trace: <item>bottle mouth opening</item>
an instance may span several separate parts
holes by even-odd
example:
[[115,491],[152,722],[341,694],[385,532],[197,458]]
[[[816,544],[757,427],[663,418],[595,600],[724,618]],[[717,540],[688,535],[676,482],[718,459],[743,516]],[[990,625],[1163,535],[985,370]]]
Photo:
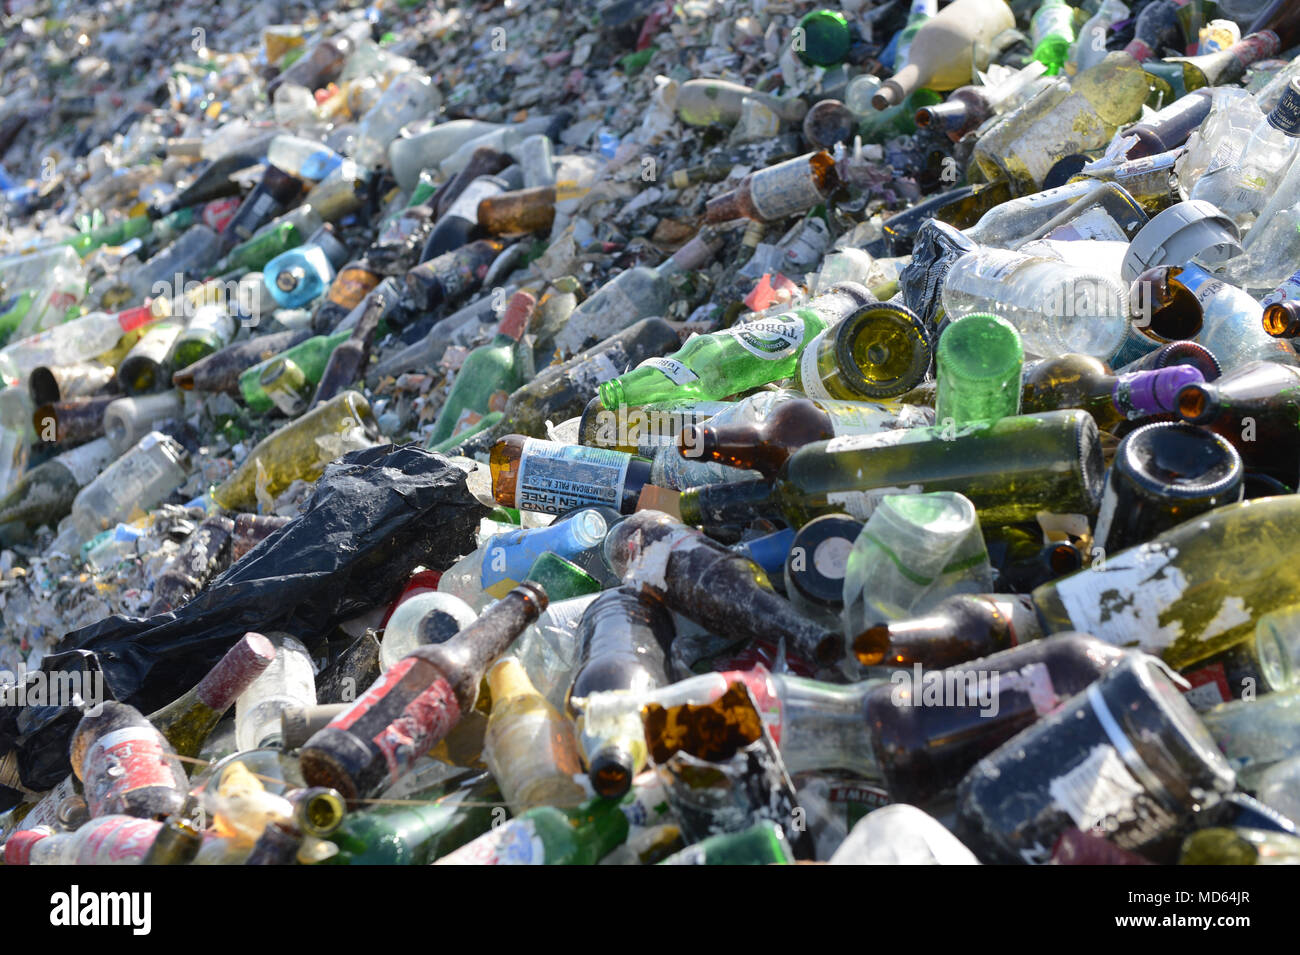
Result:
[[1188,385],[1180,390],[1177,395],[1175,401],[1178,412],[1187,422],[1198,423],[1206,413],[1208,402],[1208,395],[1204,388],[1199,385]]
[[864,631],[853,639],[852,646],[852,651],[858,663],[864,666],[876,666],[882,663],[889,647],[889,628],[887,624],[881,623],[873,626]]
[[1263,328],[1271,337],[1288,337],[1293,334],[1298,323],[1293,316],[1291,310],[1281,303],[1275,303],[1266,307],[1263,316]]

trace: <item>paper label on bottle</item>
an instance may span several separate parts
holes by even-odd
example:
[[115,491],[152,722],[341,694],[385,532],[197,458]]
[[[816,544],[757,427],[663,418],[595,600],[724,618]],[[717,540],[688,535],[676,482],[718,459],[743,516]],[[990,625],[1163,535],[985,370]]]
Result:
[[1197,711],[1207,710],[1221,703],[1230,701],[1234,698],[1228,683],[1225,669],[1222,663],[1214,663],[1181,675],[1191,686],[1182,691],[1185,700]]
[[1271,305],[1293,300],[1300,299],[1300,271],[1297,271],[1260,302],[1266,308]]
[[1118,646],[1137,645],[1146,651],[1157,655],[1184,634],[1177,618],[1161,626],[1160,615],[1181,599],[1188,585],[1186,578],[1174,563],[1179,551],[1168,544],[1146,543],[1109,557],[1100,565],[1057,581],[1056,591],[1075,629],[1092,635]]
[[1047,234],[1045,238],[1051,240],[1073,241],[1088,240],[1128,241],[1128,237],[1122,228],[1110,214],[1100,207],[1093,207],[1071,221],[1063,224]]
[[1218,295],[1227,287],[1225,282],[1216,279],[1203,269],[1192,265],[1183,265],[1176,280],[1194,295],[1203,310],[1207,308],[1212,299]]
[[390,668],[347,710],[330,722],[329,728],[347,732],[362,720],[377,716],[386,721],[381,730],[372,740],[382,753],[389,768],[391,782],[403,774],[413,760],[424,754],[450,731],[459,719],[460,711],[454,692],[446,680],[439,678],[427,687],[420,687],[407,675],[419,661],[416,657],[406,657]]
[[55,828],[59,826],[58,811],[61,804],[68,798],[75,795],[74,777],[70,774],[48,793],[29,811],[15,831],[23,831],[46,827]]
[[1107,823],[1133,814],[1134,803],[1145,791],[1131,774],[1117,750],[1109,744],[1099,744],[1091,750],[1087,758],[1065,774],[1052,780],[1049,786],[1049,792],[1053,799],[1070,817],[1078,828],[1085,832],[1105,828]]
[[[409,702],[398,717],[387,724],[372,740],[382,755],[388,770],[388,781],[394,782],[411,769],[413,762],[425,754],[444,737],[459,720],[460,710],[454,691],[446,680],[440,678]],[[410,660],[408,667],[416,661]]]
[[176,784],[167,750],[159,731],[150,727],[129,727],[107,733],[94,743],[84,758],[82,775],[85,785],[86,802],[92,816],[107,814],[110,800],[137,789],[155,786],[174,788]]
[[1102,498],[1097,516],[1093,538],[1098,545],[1103,545],[1109,535],[1117,507],[1118,499],[1112,481],[1105,481]]
[[699,380],[699,376],[683,363],[677,360],[666,357],[651,357],[643,362],[641,367],[649,367],[658,370],[671,380],[674,384],[683,385]]
[[1300,93],[1294,92],[1289,83],[1277,104],[1267,117],[1269,125],[1291,137],[1300,136]]
[[798,369],[798,384],[805,395],[814,399],[829,399],[833,397],[822,382],[818,369],[818,355],[822,342],[830,330],[829,327],[821,332],[810,341],[801,354]]
[[461,193],[447,210],[443,217],[458,217],[474,223],[478,223],[478,206],[481,200],[501,193],[502,189],[499,184],[486,177],[480,177],[472,181]]
[[812,174],[808,157],[800,157],[759,171],[750,180],[750,199],[755,210],[763,221],[773,221],[809,209],[823,199]]
[[155,820],[119,818],[99,823],[89,823],[95,828],[79,849],[74,864],[120,864],[143,859],[155,841],[163,824]]
[[602,352],[580,362],[566,373],[575,390],[587,392],[595,392],[599,384],[617,377],[628,364],[628,357],[621,344],[608,352]]
[[1083,152],[1100,144],[1095,142],[1098,132],[1104,132],[1105,128],[1086,97],[1080,94],[1070,94],[1036,123],[1030,133],[1012,150],[1037,185],[1043,183],[1055,163],[1065,156]]
[[1029,699],[1036,713],[1041,716],[1053,713],[1060,705],[1063,699],[1056,694],[1048,667],[1042,662],[1027,665],[1018,670],[1000,674],[998,688],[999,693],[1009,690],[1014,690],[1024,693]]
[[735,338],[739,344],[756,357],[770,361],[776,361],[791,357],[795,354],[803,340],[805,331],[804,320],[796,316],[784,320],[764,319],[731,327],[720,333]]
[[436,861],[436,865],[546,865],[545,846],[531,819],[517,818],[504,823]]
[[589,447],[561,445],[533,438],[526,441],[521,457],[515,492],[515,506],[519,509],[559,514],[577,507],[597,505],[620,508],[631,456],[620,452]]
[[113,458],[112,448],[106,438],[100,438],[59,455],[57,459],[71,474],[80,488],[94,480]]
[[914,484],[904,487],[895,486],[864,490],[833,492],[828,494],[828,502],[855,519],[864,522],[869,519],[884,498],[892,495],[924,493],[924,485]]

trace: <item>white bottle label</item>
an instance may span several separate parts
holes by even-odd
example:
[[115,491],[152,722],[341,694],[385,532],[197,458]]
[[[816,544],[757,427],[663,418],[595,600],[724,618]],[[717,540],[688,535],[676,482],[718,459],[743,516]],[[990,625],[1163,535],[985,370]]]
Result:
[[809,209],[821,201],[822,196],[811,174],[808,157],[800,157],[760,171],[750,180],[750,198],[753,206],[763,220],[772,221]]
[[1225,282],[1213,278],[1208,272],[1196,266],[1190,265],[1184,265],[1176,280],[1193,294],[1203,309],[1209,305],[1210,301],[1227,287]]
[[436,861],[436,865],[546,865],[544,844],[537,833],[533,822],[528,819],[512,819]]
[[859,521],[868,521],[883,499],[889,496],[924,493],[924,485],[914,484],[907,486],[894,486],[865,490],[834,492],[828,494],[828,502]]
[[798,382],[804,394],[811,398],[818,399],[829,399],[833,397],[825,387],[818,371],[818,363],[817,359],[821,344],[830,329],[826,329],[813,338],[804,349],[800,357],[798,372]]
[[1120,226],[1108,212],[1098,207],[1093,207],[1075,219],[1058,227],[1044,237],[1047,239],[1071,241],[1092,240],[1128,241],[1128,237]]
[[1188,585],[1186,578],[1173,563],[1178,551],[1169,545],[1147,543],[1109,557],[1098,567],[1066,577],[1057,584],[1057,592],[1072,623],[1080,631],[1090,633],[1117,646],[1136,645],[1148,652],[1158,654],[1182,636],[1182,626],[1177,619],[1161,626],[1160,615],[1182,597]]
[[791,317],[784,320],[764,319],[735,326],[726,330],[722,333],[734,337],[740,345],[753,355],[764,360],[775,361],[791,357],[795,354],[803,340],[805,332],[804,320],[799,317]]
[[459,217],[475,223],[478,221],[478,206],[480,201],[484,199],[502,192],[501,186],[489,178],[475,178],[462,192],[447,210],[444,217]]
[[1145,791],[1126,767],[1122,758],[1112,745],[1100,744],[1093,749],[1085,760],[1063,775],[1054,779],[1049,786],[1049,792],[1058,805],[1069,815],[1079,829],[1086,832],[1102,826],[1108,821],[1132,813],[1133,801]]
[[699,380],[699,376],[681,362],[667,357],[652,357],[642,363],[642,367],[649,367],[654,368],[669,378],[674,384],[683,385]]
[[530,437],[525,444],[521,457],[514,502],[518,509],[558,514],[580,506],[602,505],[619,509],[632,456],[615,451],[579,446],[562,445]]

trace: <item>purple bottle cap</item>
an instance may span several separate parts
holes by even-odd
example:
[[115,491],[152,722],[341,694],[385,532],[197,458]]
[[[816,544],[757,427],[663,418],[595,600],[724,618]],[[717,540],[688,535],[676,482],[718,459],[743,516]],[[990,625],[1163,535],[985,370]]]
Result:
[[1177,394],[1184,386],[1204,382],[1204,376],[1199,369],[1189,365],[1174,365],[1163,368],[1119,375],[1112,394],[1114,405],[1130,418],[1173,412],[1177,406]]

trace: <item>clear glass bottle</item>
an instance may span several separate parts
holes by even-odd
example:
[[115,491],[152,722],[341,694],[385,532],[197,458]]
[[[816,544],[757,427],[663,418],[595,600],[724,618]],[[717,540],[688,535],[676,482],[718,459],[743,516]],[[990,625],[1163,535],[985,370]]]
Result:
[[116,455],[122,455],[133,446],[159,422],[163,422],[180,416],[184,407],[180,391],[173,390],[152,395],[116,399],[104,410],[104,428],[105,434]]
[[281,728],[280,712],[294,706],[311,706],[317,703],[314,670],[309,652],[299,641],[287,633],[275,632],[265,635],[276,648],[275,660],[236,700],[236,742],[241,751],[274,745],[279,741]]
[[969,252],[954,262],[945,277],[942,294],[943,305],[952,319],[973,313],[991,313],[1007,320],[1020,332],[1025,351],[1045,358],[1074,351],[1107,360],[1118,350],[1128,332],[1127,292],[1114,277],[1049,258],[1017,252],[985,248]]
[[582,771],[578,747],[572,724],[567,717],[550,705],[531,683],[523,666],[515,659],[506,656],[488,672],[487,681],[493,700],[484,743],[484,756],[513,814],[517,815],[537,806],[574,807],[584,801],[584,790],[573,777]]

